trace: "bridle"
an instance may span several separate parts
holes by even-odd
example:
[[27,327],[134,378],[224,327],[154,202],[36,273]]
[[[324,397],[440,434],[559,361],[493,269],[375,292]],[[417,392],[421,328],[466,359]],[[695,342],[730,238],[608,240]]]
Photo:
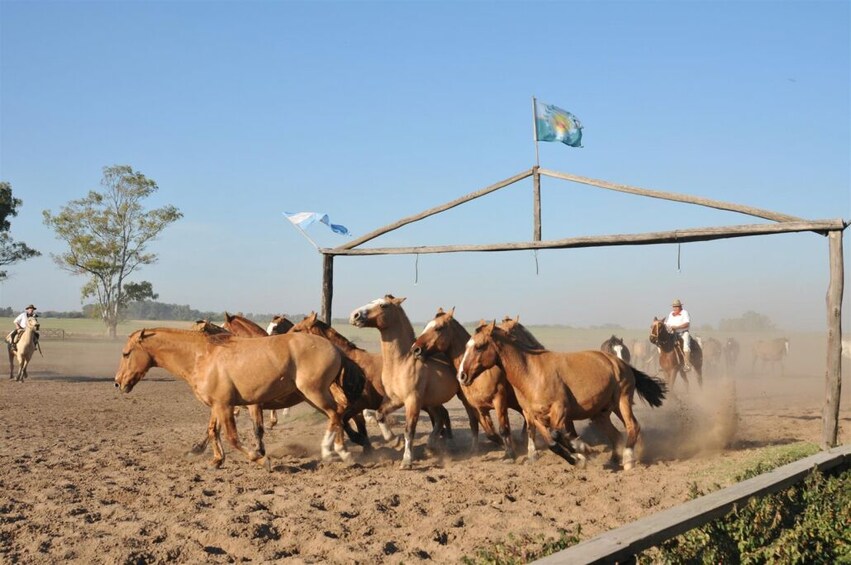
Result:
[[664,326],[663,320],[652,323],[649,339],[654,345],[666,348],[670,345],[673,349],[673,338],[675,334],[667,332],[665,329],[663,332]]

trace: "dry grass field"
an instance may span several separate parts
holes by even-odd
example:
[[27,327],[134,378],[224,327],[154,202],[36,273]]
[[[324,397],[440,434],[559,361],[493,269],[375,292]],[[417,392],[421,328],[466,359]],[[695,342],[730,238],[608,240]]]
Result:
[[[695,487],[706,492],[730,484],[735,474],[773,451],[820,443],[824,392],[824,334],[789,334],[791,349],[783,371],[750,368],[748,345],[762,336],[738,335],[744,351],[735,372],[709,371],[702,389],[677,385],[663,407],[652,411],[638,400],[636,412],[645,434],[640,466],[629,472],[609,468],[607,448],[583,422],[578,429],[595,450],[583,471],[546,452],[538,463],[526,465],[518,418],[512,416],[522,458],[512,465],[501,460],[501,449],[485,441],[479,453],[469,454],[470,434],[459,402],[449,404],[456,436],[436,453],[425,450],[426,421],[419,426],[414,470],[399,471],[400,451],[383,443],[377,429],[370,428],[376,454],[368,457],[350,443],[356,463],[319,463],[319,447],[325,419],[307,406],[300,406],[266,435],[273,464],[271,473],[249,463],[229,449],[223,469],[209,468],[210,453],[190,458],[184,453],[205,434],[208,413],[183,382],[156,368],[129,395],[118,394],[112,382],[124,340],[109,342],[70,322],[64,340],[44,340],[31,365],[30,379],[22,384],[0,379],[0,561],[7,563],[105,562],[122,563],[271,561],[285,558],[295,563],[458,562],[504,542],[533,549],[567,531],[583,539],[687,500]],[[541,341],[554,351],[597,348],[612,332],[547,327],[531,328]],[[376,350],[377,332],[341,326],[337,329],[367,349]],[[848,443],[851,395],[846,386],[842,397],[841,440]],[[249,424],[244,415],[238,420],[243,438],[250,440]],[[647,334],[637,330],[625,333],[628,343]],[[143,324],[133,323],[119,329],[121,336]],[[55,321],[42,318],[43,329]]]

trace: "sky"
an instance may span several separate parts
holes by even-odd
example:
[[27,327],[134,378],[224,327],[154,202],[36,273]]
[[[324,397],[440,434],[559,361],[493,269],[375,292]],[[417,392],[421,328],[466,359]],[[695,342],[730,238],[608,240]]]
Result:
[[[160,189],[144,203],[148,210],[172,203],[184,214],[148,247],[159,258],[132,278],[151,282],[159,300],[207,311],[304,313],[321,309],[322,255],[281,215],[285,211],[320,211],[352,232],[346,238],[317,223],[306,232],[320,247],[334,247],[379,228],[515,175],[536,165],[531,98],[569,110],[583,122],[583,148],[539,142],[539,163],[544,168],[623,184],[743,204],[810,219],[851,219],[851,2],[742,2],[415,2],[54,2],[1,0],[0,5],[0,176],[23,202],[10,233],[44,255],[10,266],[0,289],[0,305],[20,309],[32,301],[43,310],[80,310],[84,278],[60,270],[51,257],[67,250],[42,220],[42,210],[54,212],[100,186],[104,166],[128,165],[155,181]],[[824,330],[829,253],[826,237],[804,233],[671,245],[559,250],[335,258],[333,317],[338,318],[387,293],[403,297],[411,320],[428,321],[439,307],[454,308],[462,322],[519,315],[524,323],[645,328],[679,297],[699,328],[755,310],[785,329]],[[766,222],[741,214],[607,191],[558,179],[542,178],[543,240]],[[370,241],[364,247],[521,242],[532,238],[532,182],[528,180]]]

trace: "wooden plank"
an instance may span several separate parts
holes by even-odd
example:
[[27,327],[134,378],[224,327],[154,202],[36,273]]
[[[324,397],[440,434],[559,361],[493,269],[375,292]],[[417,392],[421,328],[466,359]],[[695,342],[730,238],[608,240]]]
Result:
[[770,224],[756,224],[719,227],[695,228],[671,231],[648,233],[575,237],[550,241],[485,244],[403,247],[393,248],[365,248],[361,249],[325,248],[320,252],[330,255],[375,255],[420,254],[464,252],[487,252],[538,249],[557,249],[628,245],[649,245],[663,243],[682,243],[761,235],[810,231],[821,232],[845,229],[847,224],[842,219],[830,220],[783,222]]
[[539,171],[543,175],[615,191],[661,199],[699,205],[716,209],[731,211],[780,222],[799,221],[804,220],[801,218],[767,210],[699,197],[655,190],[646,189],[564,173],[544,169]]
[[839,231],[834,231],[829,233],[829,257],[830,277],[828,289],[826,296],[828,337],[827,344],[827,360],[825,376],[825,402],[823,410],[823,436],[822,447],[831,447],[836,446],[838,441],[840,398],[841,394],[841,346],[842,336],[841,323],[842,303],[844,287],[844,270],[842,241],[843,233]]
[[452,208],[500,189],[531,176],[533,173],[532,168],[509,178],[439,206],[430,209],[415,215],[404,218],[398,221],[375,230],[363,236],[336,248],[336,250],[342,250],[354,248],[361,244],[406,225]]
[[824,471],[837,467],[851,465],[851,444],[824,451],[723,489],[636,521],[534,562],[543,565],[552,565],[564,563],[610,563],[627,561],[640,552],[717,518],[724,516],[736,506],[745,502],[748,498],[780,491],[802,480],[811,473],[814,468]]

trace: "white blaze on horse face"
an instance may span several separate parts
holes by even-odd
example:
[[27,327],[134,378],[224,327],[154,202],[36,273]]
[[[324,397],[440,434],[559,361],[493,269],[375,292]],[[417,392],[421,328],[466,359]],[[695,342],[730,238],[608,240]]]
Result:
[[623,353],[623,346],[621,345],[616,345],[612,348],[615,354],[619,359],[624,360]]
[[465,347],[465,351],[461,361],[459,365],[457,374],[457,378],[459,382],[464,383],[462,376],[464,374],[463,369],[469,352],[474,345],[474,341],[472,336],[468,341]]
[[275,324],[274,322],[270,322],[267,327],[266,330],[266,332],[268,335],[272,335],[273,330],[275,326]]
[[421,333],[420,336],[424,335],[426,333],[430,330],[435,327],[436,323],[433,319],[425,327]]

